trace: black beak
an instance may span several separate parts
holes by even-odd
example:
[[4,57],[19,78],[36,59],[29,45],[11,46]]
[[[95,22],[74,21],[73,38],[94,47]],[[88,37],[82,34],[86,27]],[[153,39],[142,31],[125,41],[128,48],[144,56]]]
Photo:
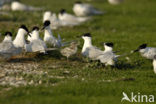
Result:
[[29,32],[28,33],[28,34],[31,38],[31,33]]
[[137,49],[133,51],[133,53],[136,52],[140,51],[138,50],[140,49]]
[[43,26],[41,30],[44,30],[46,27],[47,26]]

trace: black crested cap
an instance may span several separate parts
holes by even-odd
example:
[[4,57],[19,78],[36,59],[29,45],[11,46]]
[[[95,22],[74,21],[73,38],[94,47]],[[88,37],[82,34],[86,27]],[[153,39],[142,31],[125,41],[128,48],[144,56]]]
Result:
[[85,37],[91,37],[91,34],[90,33],[86,33],[82,35]]
[[50,25],[50,21],[48,20],[47,19],[44,23],[44,25],[45,27]]
[[62,14],[63,14],[67,11],[65,9],[61,9],[60,12]]
[[139,46],[139,49],[145,49],[147,46],[147,44],[143,44]]
[[21,25],[20,28],[21,28],[28,32],[29,34],[29,32],[28,28],[24,25]]
[[36,30],[39,31],[39,27],[35,26],[32,28],[32,31]]
[[12,33],[10,32],[5,32],[5,36],[9,35],[10,36],[12,37]]
[[109,42],[107,43],[104,44],[110,47],[113,47],[115,45],[111,42]]
[[82,2],[80,1],[76,1],[75,4],[82,4]]

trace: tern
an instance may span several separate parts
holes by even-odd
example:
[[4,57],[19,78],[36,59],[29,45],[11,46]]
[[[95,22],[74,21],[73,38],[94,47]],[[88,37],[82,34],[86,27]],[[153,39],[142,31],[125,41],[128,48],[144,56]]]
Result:
[[14,11],[39,11],[43,9],[41,8],[37,8],[23,4],[17,1],[13,1],[11,4],[11,10]]
[[121,56],[119,55],[115,55],[115,53],[113,51],[113,45],[115,44],[111,43],[104,43],[105,50],[104,51],[102,55],[98,56],[98,60],[99,59],[102,64],[103,62],[106,66],[109,65],[113,65],[111,66],[115,65],[116,60],[117,62],[117,57]]
[[9,59],[13,56],[20,54],[22,50],[21,48],[15,47],[12,41],[12,33],[10,32],[6,32],[5,35],[5,37],[3,41],[2,42],[1,44],[0,42],[0,57],[4,59]]
[[103,14],[103,12],[98,10],[91,5],[89,4],[83,3],[80,1],[78,1],[74,3],[73,10],[77,17],[78,16],[84,16],[97,15]]
[[50,25],[51,29],[55,29],[53,30],[60,28],[58,27],[66,26],[66,24],[59,20],[55,13],[49,12],[51,11],[46,11],[43,16],[43,23],[48,20],[48,22],[49,20],[51,24]]
[[81,52],[83,56],[87,57],[92,60],[99,60],[98,57],[104,53],[103,51],[92,45],[92,38],[90,33],[85,33],[82,37],[84,41],[83,47]]
[[122,3],[124,0],[108,0],[109,3],[113,5],[117,5]]
[[28,52],[35,52],[46,53],[47,46],[46,45],[44,41],[40,39],[39,34],[39,27],[35,26],[34,26],[31,33],[31,37],[29,36],[28,35],[28,40],[31,42],[29,44],[25,44],[25,51]]
[[85,22],[91,18],[87,17],[77,17],[68,13],[67,13],[65,9],[61,9],[61,10],[58,16],[59,20],[62,20],[60,21],[64,22],[65,25],[70,25],[68,26],[72,25],[71,26],[79,25],[81,23]]
[[147,47],[147,44],[143,44],[139,46],[136,50],[132,51],[132,53],[136,52],[140,52],[142,54],[140,55],[148,59],[154,59],[154,57],[156,54],[156,48],[152,47]]
[[25,44],[26,44],[25,37],[26,34],[30,35],[29,32],[28,28],[24,25],[20,25],[22,26],[20,27],[14,40],[13,43],[15,46],[15,47],[19,47],[24,48]]
[[50,45],[48,46],[52,47],[50,46],[55,47],[61,48],[59,47],[65,46],[66,43],[63,43],[61,38],[59,34],[58,33],[58,38],[54,37],[52,31],[50,27],[50,23],[51,25],[50,21],[45,21],[44,24],[43,28],[41,28],[45,30],[44,37],[44,42],[48,45],[46,46]]

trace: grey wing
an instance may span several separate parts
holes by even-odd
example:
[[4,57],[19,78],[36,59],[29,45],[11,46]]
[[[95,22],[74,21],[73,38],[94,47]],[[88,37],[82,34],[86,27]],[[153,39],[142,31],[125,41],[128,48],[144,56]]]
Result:
[[89,13],[91,13],[96,10],[93,6],[89,4],[85,4],[86,7]]
[[91,48],[87,48],[88,52],[88,57],[94,60],[96,60],[98,57],[99,56],[103,54],[103,51],[102,51],[95,47],[89,47]]
[[1,48],[0,52],[0,55],[5,58],[10,58],[10,57],[21,53],[22,52],[22,48],[17,48],[11,43],[13,42],[4,42],[0,44],[0,50]]
[[149,54],[152,60],[156,54],[156,48],[151,48],[148,53],[149,53]]
[[0,45],[0,52],[6,53],[5,52],[7,53],[12,52],[12,50],[15,48],[12,42],[2,42]]
[[113,59],[114,57],[113,53],[109,52],[107,52],[97,58],[103,63],[105,63]]
[[39,40],[33,40],[32,44],[31,42],[32,51],[34,52],[41,51],[45,51],[46,47],[44,46],[46,46],[43,41]]
[[151,53],[156,54],[156,48],[151,48]]

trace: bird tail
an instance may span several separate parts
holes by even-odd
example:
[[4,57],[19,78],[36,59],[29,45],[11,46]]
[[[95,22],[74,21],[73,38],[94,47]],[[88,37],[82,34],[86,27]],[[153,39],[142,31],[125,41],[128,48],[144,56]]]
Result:
[[105,12],[97,10],[94,10],[94,14],[97,15],[101,15],[105,13]]
[[59,50],[59,48],[47,48],[46,51],[48,51]]
[[58,34],[58,41],[61,42],[62,42],[62,40],[60,34]]
[[27,9],[29,11],[39,11],[43,10],[43,8],[39,8],[38,6],[38,8],[36,7],[28,6]]
[[127,56],[131,54],[132,53],[124,53],[126,54],[119,55],[115,55],[115,59],[116,58]]
[[80,22],[84,22],[89,20],[90,19],[92,18],[90,17],[78,17],[78,21]]

